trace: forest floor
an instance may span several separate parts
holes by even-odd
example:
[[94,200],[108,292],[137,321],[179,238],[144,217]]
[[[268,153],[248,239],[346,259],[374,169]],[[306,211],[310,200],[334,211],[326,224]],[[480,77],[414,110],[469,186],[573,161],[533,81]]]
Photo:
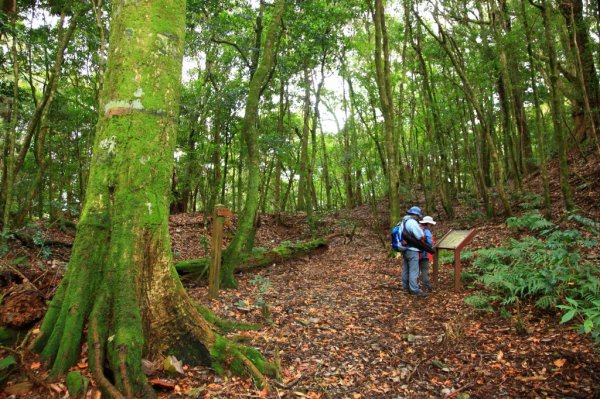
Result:
[[[319,223],[323,234],[346,233],[331,239],[327,249],[282,263],[238,275],[239,287],[235,290],[223,290],[217,300],[208,300],[206,285],[187,284],[188,294],[223,318],[261,324],[261,330],[230,334],[259,349],[270,359],[278,359],[284,376],[279,382],[273,382],[268,393],[257,388],[251,379],[215,374],[208,368],[184,366],[184,375],[172,376],[161,370],[150,376],[161,398],[553,398],[600,398],[600,355],[589,336],[579,335],[571,326],[559,324],[560,313],[540,311],[527,304],[521,305],[519,321],[514,314],[503,319],[498,313],[479,311],[463,302],[465,298],[478,292],[482,286],[468,283],[459,294],[454,292],[451,264],[443,264],[432,294],[423,298],[410,297],[400,289],[401,260],[390,256],[385,206],[381,203],[375,211],[369,205],[323,217]],[[15,242],[10,257],[14,260],[27,255],[26,267],[11,266],[38,287],[22,289],[32,297],[49,298],[57,286],[69,256],[68,244],[74,239],[71,231],[65,232],[55,227],[45,230],[47,240],[52,239],[51,250]],[[67,398],[64,381],[47,381],[47,372],[34,355],[26,354],[22,360],[20,372],[14,373],[0,390],[0,398]],[[457,207],[459,218],[450,222],[433,212],[434,219],[440,219],[433,233],[440,237],[451,228],[478,228],[478,234],[469,246],[470,250],[498,245],[517,233],[508,229],[503,218],[469,221],[470,209],[464,205]],[[170,222],[175,260],[196,258],[205,255],[208,230],[200,214],[172,215]],[[574,175],[578,206],[586,216],[600,221],[600,159],[575,161]],[[294,241],[308,237],[308,228],[302,215],[284,215],[282,223],[277,223],[274,216],[264,215],[258,232],[257,246],[272,247],[285,240]],[[17,278],[0,275],[0,293],[9,294],[24,283]],[[22,315],[38,320],[44,311],[35,313],[37,301],[29,300],[21,310]],[[261,301],[268,305],[271,320],[267,320],[258,305]],[[85,359],[74,368],[87,375]],[[555,175],[552,183],[553,193],[560,193]],[[27,376],[36,378],[41,384],[27,384]],[[226,237],[231,237],[235,228],[231,225],[226,228]],[[552,214],[560,216],[560,201],[556,198],[557,210]],[[0,349],[0,360],[7,352]],[[88,397],[97,398],[90,389]],[[464,262],[467,271],[471,260]]]

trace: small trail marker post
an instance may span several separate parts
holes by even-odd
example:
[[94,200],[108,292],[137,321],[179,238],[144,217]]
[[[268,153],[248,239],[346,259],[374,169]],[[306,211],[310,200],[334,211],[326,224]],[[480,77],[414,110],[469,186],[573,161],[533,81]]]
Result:
[[[461,276],[462,270],[460,258],[460,251],[473,239],[476,234],[476,229],[469,230],[451,230],[442,237],[434,247],[437,249],[443,249],[452,250],[454,253],[454,281],[455,279],[454,288],[455,292],[461,292]],[[433,262],[433,281],[437,284],[438,276],[438,256],[436,251]]]
[[222,248],[223,229],[225,221],[225,219],[231,215],[230,210],[223,205],[217,204],[214,209],[212,234],[211,241],[211,261],[209,267],[209,299],[216,299],[218,296],[220,277],[221,256]]

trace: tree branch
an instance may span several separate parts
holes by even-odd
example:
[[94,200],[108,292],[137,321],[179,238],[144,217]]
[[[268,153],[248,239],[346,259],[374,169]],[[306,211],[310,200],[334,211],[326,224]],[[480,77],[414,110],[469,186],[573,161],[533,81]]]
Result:
[[250,64],[247,57],[237,43],[227,40],[223,39],[219,39],[214,37],[210,39],[212,40],[211,41],[218,44],[226,44],[233,47],[237,50],[241,57],[246,67],[250,68]]
[[544,7],[542,5],[536,4],[533,0],[529,0],[529,3],[533,6],[537,8],[541,11],[545,10],[544,9]]

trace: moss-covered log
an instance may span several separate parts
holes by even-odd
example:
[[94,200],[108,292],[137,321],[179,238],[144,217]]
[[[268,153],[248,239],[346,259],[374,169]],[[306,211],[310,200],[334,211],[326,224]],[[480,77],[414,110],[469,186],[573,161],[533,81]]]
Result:
[[[327,247],[327,240],[323,238],[319,238],[310,241],[293,243],[289,242],[284,242],[272,250],[267,251],[256,249],[253,253],[241,257],[235,268],[235,271],[244,271],[269,265],[292,259]],[[177,272],[182,275],[189,275],[191,279],[205,278],[208,272],[209,261],[208,258],[200,258],[191,260],[176,262],[175,265]]]
[[156,397],[142,371],[142,357],[151,359],[162,354],[171,354],[189,364],[206,364],[217,370],[232,364],[252,362],[255,366],[244,370],[262,382],[260,373],[269,370],[264,359],[254,354],[250,360],[242,350],[215,334],[211,326],[197,310],[181,284],[172,259],[168,223],[170,184],[175,146],[185,24],[185,0],[119,0],[112,3],[113,13],[109,40],[110,48],[100,105],[100,111],[85,201],[67,271],[46,314],[34,347],[51,363],[53,375],[64,374],[78,359],[86,326],[90,367],[96,384],[107,398]]

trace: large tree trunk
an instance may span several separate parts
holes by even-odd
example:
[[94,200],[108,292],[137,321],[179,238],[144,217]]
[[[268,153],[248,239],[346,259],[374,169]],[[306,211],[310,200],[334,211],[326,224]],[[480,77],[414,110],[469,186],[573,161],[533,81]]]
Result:
[[[67,272],[48,310],[35,346],[52,365],[52,374],[63,374],[78,358],[83,332],[86,325],[90,366],[97,384],[109,398],[137,395],[152,396],[141,367],[142,357],[151,357],[168,352],[189,363],[214,365],[222,360],[214,347],[232,348],[214,333],[198,311],[177,277],[172,258],[168,228],[169,191],[175,145],[184,30],[185,0],[151,0],[132,2],[114,1],[107,70],[100,105],[101,112],[95,142],[86,198]],[[104,364],[110,365],[114,383],[104,376]]]

